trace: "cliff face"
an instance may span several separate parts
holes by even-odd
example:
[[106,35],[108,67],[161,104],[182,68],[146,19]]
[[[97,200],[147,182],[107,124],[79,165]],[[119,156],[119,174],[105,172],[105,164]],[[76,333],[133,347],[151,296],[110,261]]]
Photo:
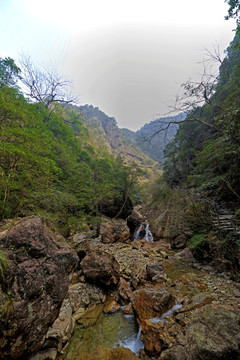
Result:
[[[130,162],[134,161],[140,165],[144,165],[150,167],[157,163],[161,164],[164,157],[164,149],[167,143],[171,141],[176,133],[178,126],[177,122],[184,119],[186,115],[182,114],[174,116],[156,119],[146,124],[137,131],[135,132],[125,128],[119,129],[115,118],[109,117],[99,109],[90,105],[86,105],[74,109],[84,114],[85,119],[84,123],[87,127],[92,138],[95,138],[95,144],[110,152],[115,156],[121,156],[126,162]],[[165,131],[158,131],[163,127],[168,129]],[[171,126],[167,126],[170,122]]]
[[[114,117],[109,117],[99,109],[89,105],[78,107],[78,111],[84,114],[85,118],[84,123],[88,129],[90,134],[90,137],[94,139],[96,145],[107,151],[108,151],[116,157],[121,156],[125,162],[136,162],[139,166],[152,167],[155,162],[138,147],[134,139],[135,134],[130,141],[129,136],[125,136],[124,129],[119,129],[116,121]],[[128,132],[133,134],[135,133],[128,130]]]

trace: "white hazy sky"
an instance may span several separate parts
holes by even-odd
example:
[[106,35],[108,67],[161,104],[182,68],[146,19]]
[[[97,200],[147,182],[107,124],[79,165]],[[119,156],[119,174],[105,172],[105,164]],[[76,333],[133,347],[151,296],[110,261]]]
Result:
[[204,58],[205,48],[212,50],[215,44],[219,44],[222,54],[233,38],[235,22],[224,20],[228,7],[222,0],[69,0],[0,0],[0,57],[10,56],[17,60],[21,53],[29,54],[36,64],[50,64],[56,66],[59,72],[73,81],[75,91],[79,96],[81,105],[87,103],[98,107],[110,116],[114,116],[120,126],[135,130],[156,117],[169,111],[169,106],[173,104],[181,83],[199,76],[202,70],[201,62]]

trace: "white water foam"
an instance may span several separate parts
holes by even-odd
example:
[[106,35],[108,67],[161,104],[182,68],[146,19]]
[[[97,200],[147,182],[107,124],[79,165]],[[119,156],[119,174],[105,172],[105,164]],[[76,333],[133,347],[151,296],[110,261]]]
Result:
[[149,319],[149,321],[153,322],[154,323],[158,323],[160,321],[164,322],[165,317],[170,315],[173,314],[174,311],[178,309],[182,308],[182,304],[178,302],[176,302],[174,306],[169,310],[166,313],[162,314],[160,318],[154,317]]
[[141,327],[139,327],[138,333],[132,336],[132,337],[125,340],[119,343],[120,348],[121,347],[128,348],[133,352],[138,355],[140,349],[144,349],[144,345],[140,338],[141,332]]

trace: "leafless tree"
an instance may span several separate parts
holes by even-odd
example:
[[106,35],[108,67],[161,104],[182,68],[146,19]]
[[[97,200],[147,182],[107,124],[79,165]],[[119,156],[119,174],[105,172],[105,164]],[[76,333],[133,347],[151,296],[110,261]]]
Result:
[[223,62],[220,55],[219,45],[217,45],[212,51],[205,49],[206,58],[203,62],[203,71],[199,80],[189,80],[181,85],[180,92],[176,97],[174,105],[170,107],[170,111],[164,116],[180,113],[187,115],[184,118],[176,120],[173,118],[163,117],[158,122],[158,129],[145,139],[145,141],[150,141],[158,134],[162,132],[167,133],[170,127],[174,125],[177,126],[184,122],[197,121],[217,131],[221,130],[213,123],[209,123],[199,116],[196,116],[196,114],[193,110],[207,104],[213,106],[216,110],[220,110],[221,106],[214,102],[214,98],[213,96],[215,92],[219,77],[218,72],[212,70],[213,66],[208,66],[214,63],[216,69],[216,62],[220,66]]
[[22,55],[20,60],[21,68],[21,80],[24,86],[25,92],[26,90],[26,95],[35,101],[44,104],[46,108],[49,108],[51,104],[55,103],[59,103],[64,105],[72,103],[76,101],[76,97],[72,94],[70,81],[67,80],[57,73],[55,69],[51,68],[45,68],[43,67],[39,68],[34,65],[31,58],[28,56]]

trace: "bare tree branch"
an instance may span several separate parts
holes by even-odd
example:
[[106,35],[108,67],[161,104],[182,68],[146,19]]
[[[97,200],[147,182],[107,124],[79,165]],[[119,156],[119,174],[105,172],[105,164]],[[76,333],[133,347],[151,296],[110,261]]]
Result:
[[71,85],[70,81],[66,80],[53,69],[47,68],[38,68],[34,66],[32,61],[29,56],[22,55],[20,62],[21,66],[21,73],[22,77],[21,80],[26,90],[26,95],[32,99],[37,102],[43,103],[47,109],[53,103],[59,103],[63,105],[75,102],[77,99],[73,95],[71,91]]

